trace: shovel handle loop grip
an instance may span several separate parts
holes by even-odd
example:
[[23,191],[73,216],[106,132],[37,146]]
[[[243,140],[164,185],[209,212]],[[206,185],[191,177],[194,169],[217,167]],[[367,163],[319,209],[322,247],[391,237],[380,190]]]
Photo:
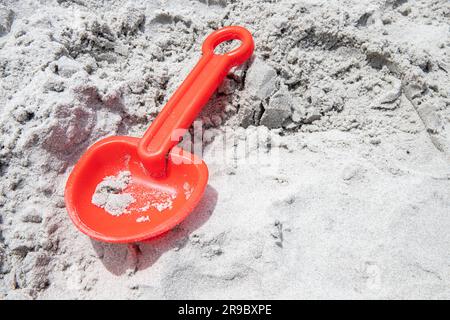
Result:
[[[202,46],[202,56],[194,68],[172,96],[140,140],[138,147],[138,155],[149,173],[155,177],[165,175],[168,154],[173,147],[178,144],[182,136],[191,125],[203,107],[226,76],[230,69],[246,61],[252,54],[254,47],[253,39],[249,31],[242,27],[236,26],[230,26],[219,29],[208,36]],[[214,49],[222,42],[235,39],[241,41],[240,47],[223,54],[215,54]]]

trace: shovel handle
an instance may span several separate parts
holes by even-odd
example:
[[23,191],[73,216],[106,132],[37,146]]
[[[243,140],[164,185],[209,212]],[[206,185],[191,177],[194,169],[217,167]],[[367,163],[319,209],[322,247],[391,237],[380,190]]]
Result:
[[[140,140],[138,147],[138,155],[149,173],[156,177],[165,175],[168,154],[173,147],[178,144],[182,136],[191,125],[203,107],[223,80],[231,68],[242,63],[251,56],[254,48],[253,39],[249,31],[242,27],[236,26],[230,26],[219,29],[208,36],[202,46],[202,56],[194,68],[166,104]],[[225,54],[215,54],[214,50],[216,46],[225,41],[238,39],[242,42],[239,47]]]

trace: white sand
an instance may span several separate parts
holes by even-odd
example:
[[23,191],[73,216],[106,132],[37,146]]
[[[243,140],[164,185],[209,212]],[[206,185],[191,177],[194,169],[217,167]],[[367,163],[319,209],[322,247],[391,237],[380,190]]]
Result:
[[111,215],[118,216],[128,212],[127,209],[130,205],[136,201],[132,194],[124,191],[131,181],[131,172],[127,171],[121,171],[115,176],[107,176],[98,184],[92,197],[92,203],[97,206],[102,208]]
[[141,216],[137,218],[136,221],[137,222],[139,223],[146,222],[150,221],[150,217],[148,216]]
[[[449,1],[393,0],[225,1],[155,1],[109,2],[85,1],[26,2],[6,0],[0,7],[0,193],[0,299],[39,298],[210,298],[425,298],[450,299],[450,152]],[[232,71],[202,113],[204,159],[210,170],[209,185],[201,202],[185,222],[161,238],[138,245],[141,252],[136,258],[125,245],[104,244],[91,240],[73,227],[64,206],[64,184],[73,165],[90,144],[111,134],[140,136],[198,59],[202,40],[214,29],[231,24],[246,26],[254,35],[256,47],[252,61]]]

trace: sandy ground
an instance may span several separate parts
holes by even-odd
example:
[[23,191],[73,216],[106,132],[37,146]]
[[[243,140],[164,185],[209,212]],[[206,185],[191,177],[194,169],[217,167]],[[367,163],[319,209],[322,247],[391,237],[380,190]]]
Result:
[[[450,56],[449,2],[445,0],[243,1],[212,0],[176,1],[95,1],[91,0],[17,1],[0,0],[0,299],[237,298],[395,298],[450,299]],[[200,115],[200,132],[193,130],[192,137],[203,136],[202,155],[210,170],[210,182],[198,207],[180,226],[162,237],[137,244],[140,254],[136,255],[126,246],[102,243],[91,240],[76,229],[66,213],[63,195],[65,182],[75,162],[89,145],[101,138],[116,134],[140,136],[199,58],[201,42],[213,29],[232,24],[241,25],[251,30],[256,44],[254,56],[246,65],[233,70]]]

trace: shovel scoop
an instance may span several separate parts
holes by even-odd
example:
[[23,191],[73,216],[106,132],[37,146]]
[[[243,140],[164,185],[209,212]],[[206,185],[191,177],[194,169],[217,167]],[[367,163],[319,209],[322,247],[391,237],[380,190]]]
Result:
[[[71,219],[78,229],[92,238],[106,242],[125,243],[141,241],[163,234],[178,225],[194,208],[200,200],[207,184],[208,176],[207,166],[199,157],[176,146],[183,135],[232,67],[239,65],[251,56],[254,46],[252,35],[245,29],[235,25],[217,30],[207,37],[202,46],[202,56],[194,68],[170,99],[142,137],[112,136],[99,141],[90,147],[77,162],[66,183],[65,194],[66,207]],[[133,199],[127,207],[124,214],[112,215],[103,208],[91,203],[97,187],[105,178],[120,175],[121,172],[128,172],[128,182],[122,192],[130,195]],[[216,54],[214,50],[220,43],[235,39],[241,42],[239,47],[224,54]]]

